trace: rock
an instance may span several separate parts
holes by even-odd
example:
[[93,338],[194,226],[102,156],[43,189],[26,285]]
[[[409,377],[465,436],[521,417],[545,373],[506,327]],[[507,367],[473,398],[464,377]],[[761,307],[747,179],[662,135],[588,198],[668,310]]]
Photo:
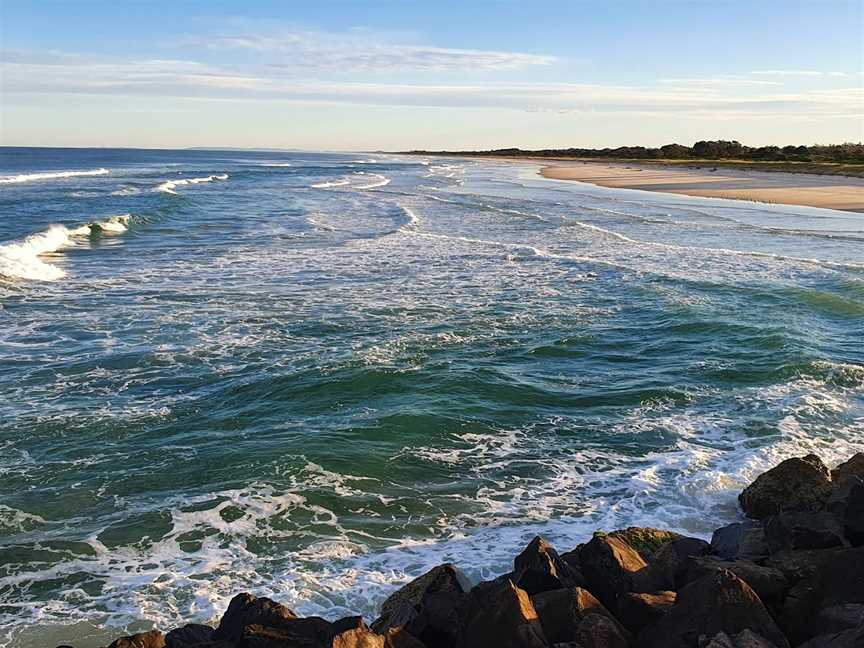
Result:
[[650,571],[658,578],[663,579],[663,586],[667,589],[675,589],[681,580],[689,558],[704,556],[712,549],[709,544],[701,539],[686,537],[679,537],[660,548],[654,555],[649,565]]
[[776,648],[776,646],[759,635],[749,630],[745,630],[736,635],[730,636],[722,632],[709,639],[705,638],[700,639],[699,648]]
[[843,530],[844,536],[852,546],[864,546],[864,479],[853,476],[844,479],[834,490],[828,501],[827,508],[834,516]]
[[816,637],[800,645],[799,648],[861,648],[864,644],[864,624],[857,628],[844,631],[839,633],[823,634]]
[[719,570],[687,585],[679,591],[675,605],[655,624],[642,632],[638,645],[642,648],[691,648],[697,644],[700,636],[712,637],[722,632],[732,635],[748,629],[771,641],[779,648],[789,648],[789,644],[752,588],[728,570]]
[[854,455],[847,461],[838,465],[835,469],[831,471],[831,479],[836,484],[840,484],[848,478],[864,479],[864,452],[859,452]]
[[216,630],[212,636],[213,640],[237,642],[243,635],[244,628],[248,625],[272,626],[283,620],[297,618],[296,614],[288,608],[267,598],[257,598],[247,593],[242,593],[235,596],[231,601]]
[[119,638],[109,644],[108,648],[165,648],[166,645],[163,633],[157,630],[150,630],[150,631]]
[[585,618],[590,615],[597,614],[607,617],[617,624],[612,614],[589,592],[585,589],[580,587],[552,590],[540,593],[530,598],[539,618],[546,638],[551,643],[564,643],[570,641],[575,641],[575,632]]
[[424,644],[405,630],[401,628],[390,628],[385,635],[385,648],[426,648]]
[[639,553],[643,560],[649,562],[657,551],[666,544],[683,536],[679,534],[669,531],[646,527],[629,527],[625,529],[612,531],[605,535],[615,537],[623,540]]
[[770,555],[762,524],[753,520],[739,523],[732,523],[714,531],[711,541],[712,552],[719,557],[726,560],[732,560],[741,558],[753,561],[759,561]]
[[580,623],[574,635],[575,643],[584,648],[628,648],[629,640],[619,623],[610,617],[598,614],[590,614]]
[[646,627],[658,621],[674,604],[677,596],[675,591],[660,591],[653,593],[626,593],[619,598],[617,614],[618,618],[626,628],[636,634],[640,632]]
[[864,604],[858,603],[848,603],[828,606],[822,609],[817,613],[814,625],[821,634],[841,632],[850,629],[855,628],[864,623]]
[[741,560],[737,561],[722,561],[712,557],[690,558],[681,585],[697,581],[710,574],[725,570],[729,571],[748,584],[767,607],[772,608],[779,605],[791,585],[789,578],[780,569],[757,565],[750,561]]
[[788,510],[799,511],[819,511],[830,496],[832,487],[831,478],[828,469],[816,455],[811,454],[804,457],[787,459],[758,477],[739,496],[739,501],[746,515],[751,518],[762,519]]
[[332,624],[324,619],[317,617],[289,618],[274,621],[276,625],[268,626],[257,624],[248,624],[244,626],[242,636],[236,643],[237,648],[330,648],[334,632]]
[[562,588],[573,587],[585,584],[582,574],[567,563],[559,556],[555,549],[540,536],[536,536],[522,552],[514,559],[513,581],[516,586],[524,590],[531,596],[544,591]]
[[518,588],[510,582],[492,581],[478,584],[469,593],[464,614],[464,646],[471,648],[547,648],[547,643],[537,614],[526,592]]
[[824,512],[811,513],[801,512],[784,512],[767,519],[765,525],[765,535],[769,550],[773,553],[784,550],[821,549],[848,545],[841,525],[832,513]]
[[173,630],[165,634],[165,640],[166,648],[193,648],[199,644],[204,644],[214,642],[213,636],[216,630],[210,626],[201,624],[188,624],[184,626]]
[[334,636],[331,643],[332,648],[385,648],[385,637],[374,633],[366,628],[353,628],[340,633]]
[[656,578],[648,569],[648,565],[640,555],[625,540],[612,535],[596,535],[582,549],[580,553],[583,574],[590,590],[607,608],[616,609],[618,597],[626,592],[649,592],[663,589],[661,579]]
[[456,645],[461,637],[460,609],[464,604],[470,584],[466,577],[452,564],[444,564],[433,569],[402,587],[384,601],[381,607],[381,616],[371,624],[376,633],[385,634],[392,628],[403,628],[429,648]]

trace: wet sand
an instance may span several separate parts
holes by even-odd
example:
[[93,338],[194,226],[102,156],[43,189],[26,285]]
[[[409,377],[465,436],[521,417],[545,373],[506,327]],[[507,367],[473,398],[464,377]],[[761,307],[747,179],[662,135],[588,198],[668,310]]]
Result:
[[851,177],[728,169],[705,166],[697,167],[673,168],[646,164],[587,162],[563,162],[545,167],[540,171],[543,176],[552,179],[580,181],[606,187],[635,189],[698,196],[744,200],[772,203],[801,205],[849,211],[864,212],[864,179]]

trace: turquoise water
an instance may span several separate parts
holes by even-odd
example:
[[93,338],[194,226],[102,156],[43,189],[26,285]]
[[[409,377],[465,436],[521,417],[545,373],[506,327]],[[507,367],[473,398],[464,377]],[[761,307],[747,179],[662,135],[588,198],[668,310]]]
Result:
[[0,633],[10,645],[40,645],[34,633],[47,632],[85,648],[117,629],[213,618],[240,589],[273,596],[304,614],[369,616],[393,585],[447,559],[460,563],[474,579],[504,572],[517,549],[539,531],[566,550],[597,529],[647,523],[702,535],[738,515],[734,497],[748,478],[785,456],[815,450],[831,463],[864,446],[864,215],[834,211],[615,190],[538,178],[535,165],[353,154],[6,149],[0,151]]

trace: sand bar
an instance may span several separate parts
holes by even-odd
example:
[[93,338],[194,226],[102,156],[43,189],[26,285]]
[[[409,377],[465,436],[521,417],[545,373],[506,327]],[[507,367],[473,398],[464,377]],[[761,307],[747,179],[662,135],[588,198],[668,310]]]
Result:
[[587,162],[563,162],[542,168],[541,175],[551,179],[580,181],[606,187],[635,189],[698,196],[809,206],[850,211],[864,212],[864,179],[853,177],[727,169],[704,166],[698,167],[673,168],[646,164]]

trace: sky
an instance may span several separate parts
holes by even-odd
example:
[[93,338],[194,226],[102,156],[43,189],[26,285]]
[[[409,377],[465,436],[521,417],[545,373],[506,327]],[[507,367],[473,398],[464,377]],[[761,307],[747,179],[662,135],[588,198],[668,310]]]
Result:
[[692,142],[702,139],[735,139],[752,146],[864,141],[864,3],[860,0],[423,0],[229,0],[92,0],[0,0],[0,144],[13,146],[226,147],[367,150],[604,147]]

